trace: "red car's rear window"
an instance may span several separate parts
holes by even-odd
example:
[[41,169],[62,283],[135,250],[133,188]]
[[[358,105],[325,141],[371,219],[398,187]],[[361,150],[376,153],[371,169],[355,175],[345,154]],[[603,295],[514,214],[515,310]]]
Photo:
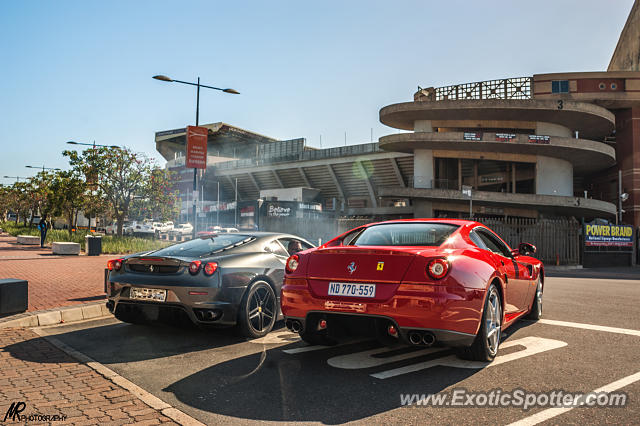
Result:
[[419,222],[417,223],[393,223],[374,225],[366,228],[350,242],[350,245],[361,246],[439,246],[460,226],[446,223],[431,223]]

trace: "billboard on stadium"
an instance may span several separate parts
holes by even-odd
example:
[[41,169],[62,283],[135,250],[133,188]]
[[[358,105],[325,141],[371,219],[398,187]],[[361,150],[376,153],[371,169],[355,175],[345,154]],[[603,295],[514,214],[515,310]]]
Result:
[[584,241],[586,247],[602,246],[633,247],[633,226],[628,225],[592,224],[585,224],[584,233]]

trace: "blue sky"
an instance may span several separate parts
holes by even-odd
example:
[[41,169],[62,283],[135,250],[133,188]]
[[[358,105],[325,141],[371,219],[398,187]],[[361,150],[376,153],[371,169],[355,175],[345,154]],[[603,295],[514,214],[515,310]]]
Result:
[[369,142],[372,127],[375,138],[395,131],[378,123],[378,110],[387,104],[411,100],[418,85],[427,87],[548,72],[605,70],[634,0],[438,1],[173,1],[6,1],[0,2],[0,128],[0,183],[12,183],[2,175],[30,176],[35,173],[24,165],[67,166],[61,154],[67,140],[125,145],[160,158],[155,151],[154,132],[193,124],[195,117],[195,90],[183,85],[163,83],[150,78],[157,73],[192,82],[200,75],[203,84],[236,88],[240,96],[213,91],[202,91],[200,123],[224,122],[280,139],[306,137],[309,145],[318,147],[321,134],[323,147],[343,145],[346,131],[348,144]]

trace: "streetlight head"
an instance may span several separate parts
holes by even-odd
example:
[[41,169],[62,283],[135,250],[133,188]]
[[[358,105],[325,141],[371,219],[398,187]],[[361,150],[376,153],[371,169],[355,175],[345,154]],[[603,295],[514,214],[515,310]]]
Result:
[[27,168],[36,168],[36,167],[28,165],[24,166]]
[[172,82],[173,80],[170,78],[164,75],[156,75],[152,78],[155,79],[168,82]]
[[74,141],[68,141],[66,142],[67,144],[78,145],[78,143]]
[[629,194],[627,193],[622,193],[620,196],[621,200],[624,202],[628,200],[629,196]]
[[226,88],[228,89],[223,89],[223,93],[224,92],[232,94],[239,94],[241,93],[231,88]]

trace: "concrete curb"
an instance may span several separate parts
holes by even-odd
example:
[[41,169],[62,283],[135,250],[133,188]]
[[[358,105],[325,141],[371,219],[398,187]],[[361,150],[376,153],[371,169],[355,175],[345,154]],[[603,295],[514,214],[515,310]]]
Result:
[[44,335],[37,328],[32,330],[47,341],[72,357],[85,364],[96,372],[117,385],[127,390],[134,396],[152,408],[179,424],[189,426],[205,426],[205,425],[187,414],[172,406],[111,370],[93,359],[69,346],[52,336]]
[[51,309],[49,310],[29,312],[10,316],[4,318],[0,318],[0,328],[15,328],[32,327],[53,325],[63,323],[67,323],[110,316],[113,316],[108,310],[105,304],[106,299],[104,301]]
[[582,265],[545,265],[544,269],[551,272],[554,271],[561,271],[576,270],[580,270],[584,269]]

